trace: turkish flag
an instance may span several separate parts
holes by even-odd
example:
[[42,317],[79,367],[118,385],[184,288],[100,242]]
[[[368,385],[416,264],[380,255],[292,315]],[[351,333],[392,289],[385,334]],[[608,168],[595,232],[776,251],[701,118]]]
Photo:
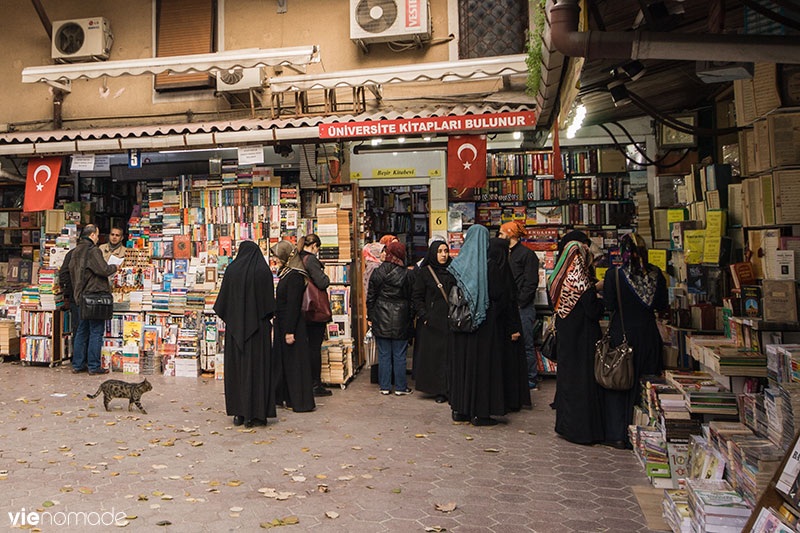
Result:
[[54,205],[56,191],[59,173],[62,160],[59,156],[50,158],[29,159],[27,169],[27,177],[23,210],[28,212],[52,209]]
[[449,188],[461,189],[468,188],[481,188],[486,186],[487,179],[486,170],[486,135],[465,135],[463,136],[450,136],[448,142],[447,184]]

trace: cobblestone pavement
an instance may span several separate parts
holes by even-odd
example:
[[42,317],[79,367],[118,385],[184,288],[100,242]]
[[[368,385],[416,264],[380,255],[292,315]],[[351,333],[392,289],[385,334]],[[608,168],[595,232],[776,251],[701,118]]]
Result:
[[[48,525],[48,518],[63,522],[65,516],[57,513],[113,511],[127,515],[127,531],[256,531],[259,525],[283,519],[289,532],[310,530],[351,532],[416,531],[437,527],[452,531],[621,532],[648,531],[630,486],[647,484],[633,453],[604,447],[582,447],[562,441],[553,433],[554,413],[548,406],[555,388],[552,379],[534,393],[535,409],[507,416],[506,423],[487,429],[451,422],[449,409],[418,393],[407,397],[381,396],[364,372],[345,390],[334,389],[333,397],[320,399],[316,412],[300,414],[279,408],[279,420],[251,430],[233,427],[231,418],[224,415],[223,383],[212,380],[151,376],[154,389],[142,398],[148,414],[127,411],[125,399],[111,401],[112,412],[104,412],[101,398],[87,399],[104,377],[71,374],[68,368],[26,367],[9,362],[0,366],[0,496],[0,531],[13,527],[7,512],[50,511],[40,528],[44,531],[60,531],[66,528]],[[448,514],[434,508],[454,501],[458,508]],[[132,381],[136,376],[113,376]]]

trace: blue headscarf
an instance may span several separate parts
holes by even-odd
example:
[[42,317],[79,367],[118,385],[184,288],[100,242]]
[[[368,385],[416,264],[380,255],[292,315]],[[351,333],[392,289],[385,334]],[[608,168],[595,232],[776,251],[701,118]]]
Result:
[[489,232],[485,226],[475,224],[471,226],[466,233],[464,242],[457,257],[453,259],[448,268],[455,278],[466,299],[469,303],[473,319],[473,326],[477,328],[485,319],[489,303],[487,267],[487,256],[489,241]]

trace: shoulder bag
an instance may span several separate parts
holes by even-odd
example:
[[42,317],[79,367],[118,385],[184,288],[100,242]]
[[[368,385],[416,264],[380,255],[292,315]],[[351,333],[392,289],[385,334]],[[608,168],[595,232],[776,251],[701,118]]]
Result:
[[551,324],[546,332],[540,349],[542,356],[553,362],[557,362],[557,355],[556,324],[555,326],[556,317],[554,316]]
[[456,284],[450,289],[448,300],[448,323],[451,331],[457,332],[468,333],[475,331],[473,324],[473,319],[469,303],[459,286]]
[[[82,292],[79,304],[81,309],[79,311],[81,320],[108,320],[112,318],[113,314],[113,297],[111,293],[107,291],[95,291],[91,292]],[[93,273],[86,268],[84,273],[85,277],[83,286],[84,290],[88,284],[89,278]]]
[[596,382],[602,387],[611,390],[630,390],[634,384],[634,371],[633,350],[628,343],[624,322],[624,316],[620,293],[619,267],[616,271],[616,285],[617,307],[619,312],[622,329],[622,341],[617,347],[611,348],[610,327],[596,344],[595,349],[594,373]]
[[[312,322],[326,323],[331,319],[332,315],[327,292],[318,288],[313,282],[313,280],[309,279],[303,296],[302,305],[301,309],[306,320]],[[307,264],[308,255],[303,260],[304,267]]]
[[427,267],[431,274],[433,278],[445,301],[446,302],[448,302],[448,298],[446,293],[443,288],[443,286],[435,272],[433,268],[429,265],[427,265]]

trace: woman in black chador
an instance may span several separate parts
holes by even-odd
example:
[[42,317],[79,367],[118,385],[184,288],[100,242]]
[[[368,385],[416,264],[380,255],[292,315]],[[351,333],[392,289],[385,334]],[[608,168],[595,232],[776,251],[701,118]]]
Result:
[[[648,263],[646,244],[638,234],[628,234],[621,239],[620,247],[623,263],[621,267],[607,270],[604,282],[604,304],[613,314],[609,327],[612,346],[620,345],[623,336],[620,309],[624,313],[625,331],[629,345],[633,348],[634,362],[634,386],[626,391],[614,391],[602,389],[606,439],[610,445],[617,447],[627,447],[627,427],[632,421],[634,405],[639,401],[639,381],[642,375],[661,374],[662,343],[655,319],[655,312],[665,309],[668,305],[666,282],[659,268]],[[617,302],[617,271],[619,271],[619,289],[621,302]]]
[[599,322],[604,310],[589,273],[590,251],[586,244],[573,240],[565,245],[554,270],[548,280],[548,287],[555,314],[556,336],[558,360],[555,431],[567,440],[579,444],[593,444],[604,440],[602,413],[600,403],[600,391],[594,377],[594,360],[595,344],[602,337]]
[[[464,243],[457,257],[448,268],[455,278],[457,283],[469,305],[475,331],[467,333],[453,332],[449,348],[451,353],[450,386],[450,403],[454,421],[470,421],[475,426],[495,425],[497,421],[490,417],[504,415],[507,411],[504,392],[504,356],[502,352],[507,346],[506,340],[519,339],[519,329],[513,330],[513,319],[509,312],[512,307],[513,293],[509,291],[510,285],[504,281],[500,266],[495,259],[499,243],[490,246],[488,231],[483,225],[472,225],[467,232]],[[519,317],[517,313],[515,324],[519,325]],[[512,330],[512,335],[506,337],[508,330]]]
[[280,279],[276,291],[276,312],[274,338],[274,347],[279,363],[279,401],[286,401],[286,406],[297,412],[307,412],[315,409],[310,353],[305,321],[301,308],[306,285],[308,278],[298,251],[290,241],[281,241],[270,249],[278,265],[278,275]]
[[448,323],[448,304],[445,297],[455,283],[455,277],[446,269],[451,261],[447,242],[440,240],[432,242],[425,257],[419,266],[412,295],[415,310],[417,314],[416,356],[415,367],[416,389],[435,396],[437,404],[447,401],[448,345],[449,328]]
[[522,407],[532,407],[527,375],[527,360],[524,343],[519,340],[522,325],[518,307],[515,303],[516,286],[508,260],[510,240],[491,237],[488,250],[489,274],[490,309],[496,308],[500,319],[496,323],[497,331],[498,352],[502,354],[503,362],[503,383],[506,411],[518,412]]
[[276,417],[275,398],[272,375],[271,332],[272,327],[270,321],[276,308],[273,293],[273,276],[263,255],[257,244],[251,241],[245,241],[239,246],[237,255],[227,268],[214,308],[216,314],[225,322],[224,381],[226,412],[234,417],[234,425],[246,424],[249,428],[255,424],[266,424],[267,417]]

